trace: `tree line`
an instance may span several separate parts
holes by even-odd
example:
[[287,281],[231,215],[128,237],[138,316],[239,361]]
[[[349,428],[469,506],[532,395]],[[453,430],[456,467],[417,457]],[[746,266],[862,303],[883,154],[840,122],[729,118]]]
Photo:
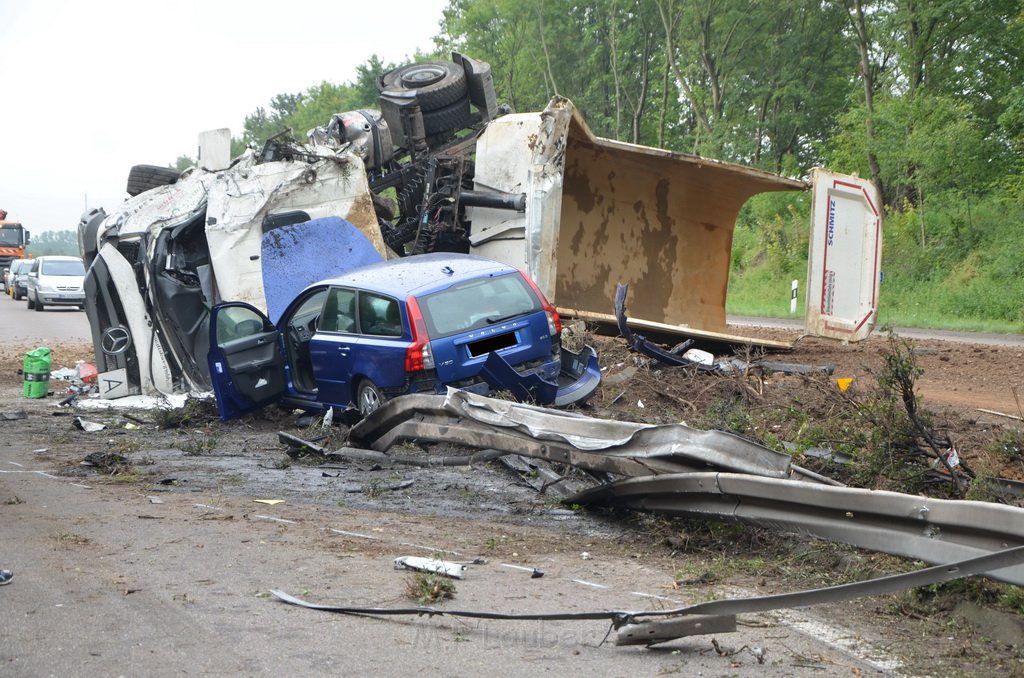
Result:
[[[887,257],[898,256],[907,280],[943,281],[936,268],[958,274],[963,285],[1008,298],[994,314],[1013,322],[1024,322],[1024,265],[1016,254],[1024,243],[1020,234],[1024,127],[1024,7],[1021,0],[590,0],[450,0],[441,18],[435,53],[418,58],[447,58],[454,49],[490,63],[499,100],[519,111],[541,110],[554,94],[571,98],[597,135],[740,163],[791,176],[802,176],[818,165],[871,178],[880,189],[888,214]],[[323,82],[300,93],[283,93],[247,117],[236,151],[289,127],[300,137],[336,112],[376,106],[376,77],[394,66],[374,56],[358,67],[355,81],[341,84]],[[756,245],[770,251],[785,228],[772,229],[770,221],[788,218],[770,196],[746,210],[740,221],[758,218],[765,232]],[[801,258],[799,243],[789,243],[789,257]]]
[[[889,207],[919,206],[938,193],[980,194],[1000,187],[1019,172],[1024,140],[1024,17],[1020,0],[594,0],[450,0],[435,39],[438,57],[457,49],[491,64],[499,97],[518,111],[539,110],[556,94],[571,98],[598,135],[742,163],[785,174],[802,175],[817,164],[872,177]],[[257,144],[288,126],[300,136],[336,112],[376,105],[376,76],[393,66],[374,56],[358,67],[356,81],[342,84],[323,82],[300,93],[283,93],[248,116],[238,146]]]

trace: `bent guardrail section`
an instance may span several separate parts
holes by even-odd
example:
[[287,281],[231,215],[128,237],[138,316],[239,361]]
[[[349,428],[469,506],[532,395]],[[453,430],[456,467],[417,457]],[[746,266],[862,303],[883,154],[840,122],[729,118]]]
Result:
[[[936,564],[950,563],[1024,545],[1024,509],[985,502],[937,499],[897,493],[816,484],[739,474],[704,472],[634,478],[600,486],[566,498],[564,502],[585,505],[616,505],[674,515],[730,520],[817,537]],[[1024,586],[1024,566],[1018,565],[988,573],[991,578]]]

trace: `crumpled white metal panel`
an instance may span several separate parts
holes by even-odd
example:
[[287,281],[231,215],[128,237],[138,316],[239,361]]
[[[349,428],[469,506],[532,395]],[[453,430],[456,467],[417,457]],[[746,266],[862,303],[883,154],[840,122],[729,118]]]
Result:
[[125,239],[148,232],[155,233],[167,225],[175,225],[200,209],[206,199],[209,186],[214,180],[215,174],[199,170],[194,170],[185,174],[174,184],[153,188],[127,200],[105,220],[98,232],[98,241],[103,242],[105,238],[113,236]]
[[572,104],[566,100],[556,100],[543,112],[507,115],[490,122],[477,143],[474,181],[476,190],[493,190],[526,194],[526,211],[522,213],[486,208],[472,208],[471,253],[525,269],[549,299],[554,299],[557,268],[555,257],[561,208],[565,141],[572,114]]
[[355,224],[384,256],[387,252],[376,219],[362,162],[354,155],[342,154],[318,162],[282,161],[235,168],[218,173],[209,193],[206,233],[217,289],[217,300],[243,301],[266,311],[260,257],[263,220],[267,215],[303,210],[312,219],[337,215]]

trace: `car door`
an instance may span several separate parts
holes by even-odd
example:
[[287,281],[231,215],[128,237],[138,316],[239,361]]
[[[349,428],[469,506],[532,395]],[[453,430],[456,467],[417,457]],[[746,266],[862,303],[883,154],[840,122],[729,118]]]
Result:
[[358,338],[355,305],[357,292],[351,288],[331,287],[327,295],[322,314],[319,319],[316,333],[309,343],[309,351],[317,388],[317,398],[320,402],[344,408],[352,400],[352,375],[357,355]]
[[277,330],[265,315],[252,306],[239,302],[216,305],[211,312],[210,329],[210,350],[208,356],[211,378],[221,419],[226,421],[279,400],[286,394],[285,362]]

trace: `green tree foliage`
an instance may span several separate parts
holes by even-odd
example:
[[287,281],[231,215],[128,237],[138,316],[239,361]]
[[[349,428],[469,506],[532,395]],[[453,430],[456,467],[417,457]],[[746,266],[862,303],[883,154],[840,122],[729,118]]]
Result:
[[[519,111],[541,110],[555,94],[571,99],[597,135],[747,164],[792,176],[805,176],[816,164],[872,178],[881,190],[888,220],[883,266],[887,271],[887,288],[897,291],[889,306],[911,316],[918,307],[935,315],[960,302],[982,316],[1020,324],[1024,301],[1019,238],[1024,180],[1024,0],[590,0],[449,0],[435,42],[439,59],[454,49],[490,63],[499,100]],[[759,196],[742,210],[735,238],[733,282],[757,304],[759,286],[789,282],[805,265],[807,204],[790,196]],[[298,94],[281,94],[246,118],[245,130],[233,151],[290,128],[298,139],[339,111],[376,106],[378,75],[394,67],[371,55],[349,84],[319,83]],[[961,294],[999,296],[999,302],[967,303]]]
[[32,257],[48,255],[58,255],[79,256],[79,249],[77,232],[69,230],[61,231],[47,231],[39,233],[33,233],[29,245],[26,249],[26,254]]
[[374,54],[367,62],[357,67],[357,77],[355,83],[336,84],[325,81],[310,87],[305,92],[294,94],[279,94],[272,99],[268,108],[261,107],[246,117],[241,139],[233,139],[232,153],[236,155],[247,146],[260,147],[268,138],[288,130],[298,139],[303,140],[307,132],[317,126],[325,125],[335,113],[362,108],[375,107],[378,94],[376,83],[378,76],[394,67],[392,63],[386,65]]

